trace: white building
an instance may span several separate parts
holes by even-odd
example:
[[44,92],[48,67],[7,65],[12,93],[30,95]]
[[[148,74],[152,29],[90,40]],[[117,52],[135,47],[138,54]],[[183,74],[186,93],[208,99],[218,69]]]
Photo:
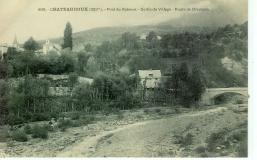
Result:
[[48,40],[47,39],[44,45],[43,44],[43,48],[42,51],[44,55],[45,53],[45,55],[52,51],[56,52],[56,53],[60,54],[61,46],[57,44],[52,43]]
[[151,70],[138,70],[139,77],[140,79],[140,83],[144,88],[149,89],[158,88],[160,84],[161,80],[161,71],[159,70],[153,70],[149,69]]

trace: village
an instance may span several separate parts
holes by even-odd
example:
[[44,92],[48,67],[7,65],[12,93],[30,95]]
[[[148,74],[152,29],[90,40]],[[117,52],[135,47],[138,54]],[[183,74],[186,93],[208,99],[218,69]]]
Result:
[[[36,41],[32,36],[22,44],[18,40],[16,35],[12,44],[2,43],[0,51],[0,86],[1,96],[0,103],[1,107],[0,148],[0,156],[10,157],[14,156],[67,157],[114,157],[126,156],[131,157],[223,157],[245,157],[247,153],[247,124],[248,104],[247,71],[246,34],[247,22],[239,25],[228,25],[209,33],[181,32],[172,34],[149,31],[139,34],[127,32],[122,33],[117,40],[109,41],[104,41],[100,44],[92,44],[83,42],[83,38],[74,36],[71,23],[67,21],[62,38]],[[239,39],[240,48],[233,52],[234,39]]]

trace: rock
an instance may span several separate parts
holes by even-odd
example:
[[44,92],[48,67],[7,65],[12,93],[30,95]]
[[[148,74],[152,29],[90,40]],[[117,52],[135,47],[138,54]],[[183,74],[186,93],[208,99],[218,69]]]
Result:
[[81,133],[73,133],[74,136],[77,136]]
[[92,133],[88,136],[96,136],[96,134]]
[[233,143],[237,143],[238,141],[235,139],[233,139]]
[[89,147],[89,152],[95,152],[95,148],[93,147]]
[[215,148],[218,150],[220,150],[222,148],[218,146],[218,147]]
[[57,149],[60,151],[64,149],[66,147],[62,146],[61,146]]
[[223,149],[227,147],[224,145],[219,146]]

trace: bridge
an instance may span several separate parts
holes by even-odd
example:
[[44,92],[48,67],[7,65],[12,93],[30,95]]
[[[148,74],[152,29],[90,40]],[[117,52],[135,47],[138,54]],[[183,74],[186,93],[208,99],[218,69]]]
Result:
[[202,103],[205,105],[213,105],[214,103],[215,98],[223,94],[230,93],[234,93],[245,96],[246,97],[248,97],[248,88],[246,87],[235,87],[233,88],[207,88],[205,92],[202,96]]

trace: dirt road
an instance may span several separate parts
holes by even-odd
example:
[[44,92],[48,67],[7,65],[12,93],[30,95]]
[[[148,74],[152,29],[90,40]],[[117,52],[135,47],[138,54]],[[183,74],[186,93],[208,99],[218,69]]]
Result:
[[186,113],[163,119],[158,120],[154,120],[128,125],[112,131],[108,131],[93,137],[87,137],[80,142],[68,147],[56,156],[83,157],[87,156],[100,157],[106,156],[111,157],[154,157],[158,156],[179,157],[186,157],[191,155],[188,150],[176,144],[176,136],[189,133],[193,135],[193,143],[191,146],[192,151],[194,147],[205,143],[205,139],[212,133],[223,128],[232,128],[237,126],[238,124],[247,120],[247,116],[237,116],[239,115],[224,107],[220,107],[204,111],[187,113]]

